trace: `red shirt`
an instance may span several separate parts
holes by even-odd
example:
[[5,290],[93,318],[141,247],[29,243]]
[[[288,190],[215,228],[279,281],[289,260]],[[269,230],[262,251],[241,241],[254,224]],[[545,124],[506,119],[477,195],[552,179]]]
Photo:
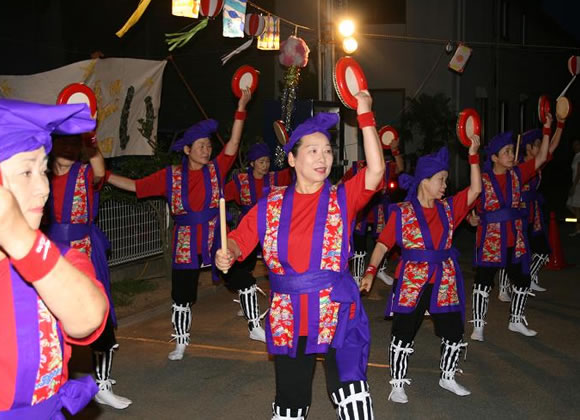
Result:
[[[62,211],[67,182],[70,171],[62,175],[51,175],[51,191],[53,196],[55,212],[55,218],[58,224],[62,222]],[[103,177],[99,184],[94,185],[94,174],[90,164],[87,168],[87,180],[88,184],[87,188],[89,208],[92,208],[93,197],[94,191],[100,191],[107,177]]]
[[[227,183],[224,190],[224,194],[226,201],[235,201],[239,205],[241,205],[240,192],[235,181],[231,179],[231,181]],[[277,186],[284,186],[289,185],[292,181],[292,173],[290,167],[285,169],[277,172]],[[256,199],[260,199],[263,195],[264,183],[264,178],[254,178],[255,182],[256,192]]]
[[[18,352],[16,330],[25,326],[15,324],[15,313],[17,309],[14,305],[10,275],[10,269],[9,258],[0,260],[0,341],[2,345],[2,351],[0,351],[0,411],[7,410],[12,406],[15,392],[18,362]],[[62,368],[62,373],[59,380],[61,387],[68,378],[68,364],[71,354],[71,348],[70,344],[87,345],[94,341],[103,331],[107,317],[105,316],[99,328],[86,338],[78,339],[69,337],[61,328],[64,338]],[[90,278],[105,296],[103,286],[96,279],[93,267],[89,259],[85,254],[70,248],[65,255],[66,260]],[[50,360],[43,364],[50,366]]]
[[[298,273],[305,273],[309,267],[312,236],[315,223],[315,218],[321,189],[313,194],[303,194],[295,192],[293,204],[288,245],[288,257],[290,266]],[[375,192],[382,188],[383,182],[379,184],[375,190],[366,190],[365,185],[365,177],[366,169],[363,169],[355,176],[344,183],[346,192],[347,210],[347,226],[349,237],[350,231],[349,227],[358,212],[365,206]],[[258,242],[258,235],[257,206],[254,206],[241,221],[237,229],[231,232],[228,237],[236,241],[242,252],[240,260],[252,252]],[[301,320],[299,328],[299,336],[308,336],[308,294],[300,296],[301,302]]]
[[[142,198],[156,196],[162,196],[166,197],[166,168],[165,168],[136,181],[136,194],[138,198]],[[199,211],[204,210],[205,192],[205,186],[202,169],[197,170],[188,170],[188,198],[190,206],[193,211]],[[236,155],[227,155],[224,148],[216,159],[220,175],[220,183],[223,185],[225,178],[235,161]],[[198,228],[197,247],[198,251],[202,249],[201,244],[202,230]]]
[[[438,249],[443,233],[443,227],[436,206],[429,208],[422,207],[423,211],[435,249]],[[453,220],[455,228],[459,225],[473,206],[468,206],[468,187],[452,197],[452,204]],[[390,249],[396,244],[396,227],[397,219],[392,211],[385,227],[379,236],[377,241],[381,243]],[[400,261],[395,274],[398,279],[401,266]],[[434,282],[437,269],[435,270],[430,280],[430,284]]]
[[[530,179],[534,177],[537,171],[535,167],[536,163],[535,159],[531,159],[517,165],[521,174],[521,187],[528,183]],[[507,174],[494,174],[500,188],[502,194],[505,200],[507,192],[506,188],[507,180]],[[507,247],[509,248],[515,246],[515,238],[511,223],[507,223]],[[478,213],[482,212],[481,196],[477,199],[476,204]],[[478,228],[478,244],[481,233],[481,224]]]

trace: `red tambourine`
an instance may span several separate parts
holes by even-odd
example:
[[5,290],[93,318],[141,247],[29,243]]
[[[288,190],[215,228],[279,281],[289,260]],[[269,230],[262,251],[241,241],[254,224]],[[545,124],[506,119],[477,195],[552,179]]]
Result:
[[232,91],[236,97],[241,98],[243,89],[249,88],[252,94],[253,94],[256,89],[258,85],[259,79],[259,73],[256,69],[248,65],[244,65],[237,69],[232,78]]
[[367,81],[363,71],[358,62],[351,57],[342,57],[336,63],[333,75],[333,80],[337,94],[342,103],[348,108],[356,110],[358,102],[354,95],[355,95],[360,91],[368,89]]
[[475,109],[471,108],[467,108],[460,112],[458,116],[456,128],[456,133],[460,142],[467,147],[471,146],[472,142],[471,143],[470,137],[474,135],[481,136],[481,121],[480,117],[478,113]]
[[386,125],[381,128],[378,132],[379,138],[380,139],[382,148],[388,150],[393,140],[399,139],[399,135],[396,129],[390,125]]
[[545,122],[546,118],[546,114],[550,113],[551,109],[549,97],[546,95],[541,95],[538,101],[538,116],[539,120],[543,125]]
[[59,104],[71,104],[84,103],[88,105],[93,119],[96,119],[97,115],[97,99],[92,89],[82,83],[74,83],[65,87],[58,95],[56,103]]
[[572,106],[570,100],[563,96],[557,99],[556,104],[556,116],[561,120],[566,120],[570,115],[572,111]]
[[276,120],[278,121],[274,121],[273,126],[274,132],[279,143],[283,146],[287,144],[289,140],[289,136],[285,126],[284,122],[280,120]]

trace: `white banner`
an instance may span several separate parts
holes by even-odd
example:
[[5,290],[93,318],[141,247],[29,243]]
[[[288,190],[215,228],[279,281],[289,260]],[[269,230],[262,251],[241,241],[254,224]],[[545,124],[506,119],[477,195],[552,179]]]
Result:
[[157,136],[157,128],[163,73],[167,61],[159,61],[125,58],[108,58],[81,61],[47,72],[23,76],[0,76],[0,97],[50,104],[56,103],[58,95],[63,88],[72,83],[83,83],[92,88],[97,98],[98,110],[97,136],[100,149],[105,157],[132,155],[152,155]]

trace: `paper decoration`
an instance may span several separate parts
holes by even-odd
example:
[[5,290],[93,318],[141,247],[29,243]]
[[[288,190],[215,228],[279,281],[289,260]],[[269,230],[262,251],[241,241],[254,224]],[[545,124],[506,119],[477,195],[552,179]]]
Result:
[[185,17],[192,18],[198,18],[199,14],[199,4],[200,0],[172,0],[172,15]]
[[579,60],[580,61],[578,56],[571,56],[568,61],[568,69],[571,75],[571,76],[575,76],[579,74],[580,72],[580,67],[578,64]]
[[145,11],[150,4],[151,0],[140,0],[137,8],[129,18],[122,28],[116,32],[116,36],[122,38],[127,31],[138,22]]
[[258,39],[258,43],[257,48],[263,50],[279,50],[280,46],[280,19],[275,16],[264,16],[265,24],[265,28],[264,32]]
[[305,41],[301,38],[292,35],[282,43],[279,58],[279,62],[286,67],[297,66],[302,68],[306,66],[308,62],[308,58],[310,50]]
[[246,0],[225,0],[223,11],[223,36],[230,38],[244,38],[244,30],[246,14]]
[[255,37],[261,36],[265,29],[265,24],[264,17],[259,14],[250,13],[246,15],[244,27],[244,31],[248,36]]
[[448,66],[452,70],[458,73],[463,73],[466,64],[471,55],[472,49],[462,44],[459,44],[454,55],[453,56]]
[[200,11],[201,15],[207,17],[214,18],[218,16],[222,9],[224,4],[224,0],[200,0]]

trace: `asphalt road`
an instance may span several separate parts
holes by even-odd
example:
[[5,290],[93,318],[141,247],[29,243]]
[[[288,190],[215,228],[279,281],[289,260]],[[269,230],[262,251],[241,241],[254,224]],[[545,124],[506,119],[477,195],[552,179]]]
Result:
[[[492,293],[484,343],[469,341],[466,359],[459,362],[464,373],[457,380],[473,392],[469,397],[459,397],[438,387],[440,340],[434,335],[432,323],[426,318],[415,340],[415,352],[410,359],[409,377],[413,381],[407,389],[409,403],[404,405],[387,402],[389,373],[386,350],[392,322],[384,320],[383,315],[388,288],[379,281],[364,303],[371,322],[372,344],[368,373],[376,419],[580,419],[580,401],[576,388],[580,378],[580,340],[578,324],[580,320],[580,267],[574,267],[563,270],[541,272],[541,283],[549,290],[529,299],[526,314],[531,327],[540,333],[531,339],[507,330],[508,304],[497,301],[497,287]],[[112,376],[118,381],[113,390],[135,402],[128,409],[119,411],[93,403],[74,419],[270,419],[274,387],[274,371],[263,344],[249,340],[244,320],[236,316],[238,306],[231,301],[235,297],[223,287],[205,289],[193,310],[192,342],[182,362],[168,361],[167,355],[175,345],[169,342],[171,331],[169,304],[123,320],[117,332],[120,348],[116,355]],[[326,392],[322,366],[318,363],[314,381],[313,403],[308,420],[335,419],[335,414]],[[473,240],[472,232],[461,230],[456,242],[462,253],[462,266],[467,291],[471,290],[473,274],[470,264]],[[580,261],[580,239],[567,237],[562,225],[562,240],[568,262]],[[83,349],[75,349],[73,369],[90,371],[90,353]],[[267,290],[268,282],[260,277],[258,285]],[[466,328],[466,338],[472,332],[469,323]],[[467,305],[470,320],[470,294]],[[262,297],[260,303],[264,307],[267,300]]]

